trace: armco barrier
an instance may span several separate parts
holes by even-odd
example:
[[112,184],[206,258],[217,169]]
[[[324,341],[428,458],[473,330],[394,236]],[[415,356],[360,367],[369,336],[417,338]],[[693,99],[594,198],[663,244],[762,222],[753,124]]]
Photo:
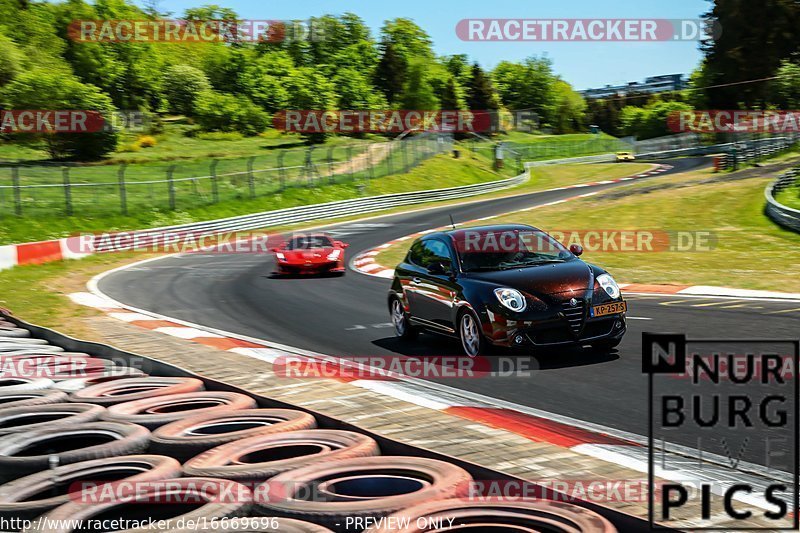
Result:
[[[521,184],[528,179],[527,172],[516,177],[478,184],[433,190],[391,194],[296,207],[208,221],[136,231],[130,234],[143,246],[159,245],[167,234],[171,236],[190,233],[197,237],[228,232],[254,230],[321,219],[327,219],[373,212],[408,205],[468,197],[501,190]],[[17,265],[31,264],[85,256],[90,252],[102,252],[113,251],[107,246],[94,246],[91,238],[72,237],[53,241],[0,246],[0,270]]]
[[766,215],[777,224],[794,231],[800,233],[800,210],[791,208],[783,205],[776,201],[774,195],[781,190],[789,187],[796,183],[800,174],[800,169],[792,169],[781,175],[774,181],[767,186],[765,190],[766,203],[765,210]]
[[[409,456],[433,459],[452,463],[468,471],[474,479],[489,481],[502,481],[523,484],[524,480],[464,460],[400,442],[366,430],[326,415],[304,408],[252,393],[224,382],[198,375],[176,366],[121,350],[108,345],[80,340],[62,334],[53,330],[31,324],[11,315],[7,315],[0,308],[0,317],[30,331],[32,337],[44,339],[55,346],[59,346],[66,351],[88,353],[94,357],[112,360],[116,363],[128,367],[142,367],[149,375],[169,377],[187,377],[201,379],[207,391],[224,391],[244,394],[255,398],[258,408],[274,408],[300,410],[308,413],[316,418],[319,429],[334,429],[352,431],[370,436],[378,443],[383,456]],[[592,510],[602,515],[616,527],[619,533],[643,533],[650,530],[647,520],[623,513],[593,502],[570,499],[572,503]],[[666,533],[677,533],[675,529],[663,528]],[[564,498],[556,491],[552,491],[554,498]]]

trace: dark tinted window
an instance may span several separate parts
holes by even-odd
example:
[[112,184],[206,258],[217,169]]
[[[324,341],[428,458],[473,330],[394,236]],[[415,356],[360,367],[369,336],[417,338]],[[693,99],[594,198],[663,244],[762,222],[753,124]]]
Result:
[[326,236],[304,236],[300,237],[295,237],[287,244],[286,249],[288,250],[307,249],[318,248],[333,247],[333,242]]
[[407,261],[411,263],[424,268],[428,268],[432,263],[437,262],[444,264],[446,266],[451,265],[452,261],[450,251],[448,247],[444,242],[434,239],[417,242],[413,245],[407,257]]

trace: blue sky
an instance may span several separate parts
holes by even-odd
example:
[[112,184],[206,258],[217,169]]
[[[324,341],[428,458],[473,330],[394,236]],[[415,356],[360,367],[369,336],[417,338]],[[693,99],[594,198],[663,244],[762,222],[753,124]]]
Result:
[[708,0],[547,0],[403,0],[395,3],[378,0],[292,0],[276,2],[261,0],[161,0],[159,9],[181,15],[186,8],[213,2],[231,8],[247,19],[302,19],[327,13],[338,14],[350,11],[360,16],[376,35],[384,20],[397,17],[411,18],[431,36],[437,55],[464,53],[490,69],[502,60],[517,61],[531,55],[547,55],[553,62],[554,70],[577,89],[581,89],[638,80],[651,75],[678,73],[689,74],[699,63],[701,56],[696,42],[611,43],[558,42],[463,42],[455,35],[455,26],[459,20],[467,18],[638,18],[695,19],[711,8]]

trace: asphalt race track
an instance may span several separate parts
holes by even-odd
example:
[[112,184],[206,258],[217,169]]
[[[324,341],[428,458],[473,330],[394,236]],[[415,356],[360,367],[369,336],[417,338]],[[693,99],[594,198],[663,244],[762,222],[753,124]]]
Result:
[[[333,355],[397,355],[412,356],[460,354],[459,341],[424,334],[416,342],[406,343],[394,338],[385,298],[391,281],[351,272],[343,277],[295,279],[272,278],[272,257],[260,255],[195,254],[152,261],[113,273],[102,279],[99,288],[110,297],[129,305],[193,323]],[[597,354],[588,349],[538,354],[533,359],[538,370],[528,377],[490,377],[445,381],[449,386],[642,435],[647,435],[647,378],[641,374],[641,335],[642,331],[684,332],[690,337],[714,337],[796,338],[800,303],[665,296],[629,295],[629,331],[619,349],[609,354]],[[350,243],[347,257],[395,238],[448,223],[448,213],[459,222],[549,202],[587,192],[604,190],[622,185],[616,183],[578,189],[544,192],[376,218],[359,223],[346,223],[328,228],[335,237]],[[668,161],[675,168],[658,176],[689,170],[709,163],[708,158],[688,158]],[[762,464],[763,451],[756,442],[748,451],[745,460]],[[695,446],[697,436],[687,433],[676,438],[679,444]],[[592,263],[591,252],[581,258]],[[722,274],[718,284],[725,284]]]

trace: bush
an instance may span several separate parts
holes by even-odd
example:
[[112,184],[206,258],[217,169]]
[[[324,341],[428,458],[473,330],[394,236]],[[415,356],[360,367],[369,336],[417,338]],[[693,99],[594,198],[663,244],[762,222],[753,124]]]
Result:
[[255,105],[248,99],[214,91],[205,91],[197,99],[195,115],[197,122],[204,131],[239,132],[248,136],[257,135],[265,130],[269,124],[269,118],[268,114]]
[[205,74],[199,69],[186,65],[175,65],[165,70],[163,81],[163,89],[170,112],[193,116],[198,97],[202,92],[210,90],[211,85]]
[[147,148],[156,146],[157,142],[156,138],[152,136],[146,135],[141,137],[137,141],[138,145],[143,148]]
[[[80,110],[95,111],[106,117],[110,117],[114,110],[110,97],[101,92],[96,86],[84,83],[61,72],[55,72],[43,69],[20,73],[14,80],[4,87],[0,96],[0,107],[4,106],[9,109],[58,110]],[[47,133],[27,134],[22,138],[36,141],[43,140],[52,159],[91,160],[99,159],[116,149],[118,134],[109,127],[101,131],[89,133],[73,133],[51,134]]]

